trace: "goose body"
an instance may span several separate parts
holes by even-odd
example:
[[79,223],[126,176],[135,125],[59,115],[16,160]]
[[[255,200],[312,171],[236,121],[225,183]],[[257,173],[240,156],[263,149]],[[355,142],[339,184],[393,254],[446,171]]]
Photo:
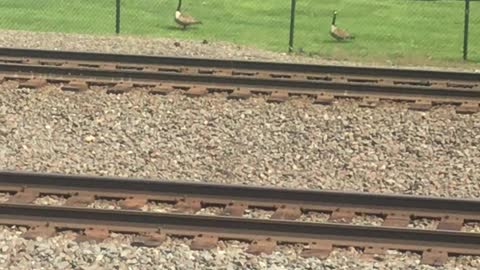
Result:
[[184,13],[181,12],[181,10],[182,0],[179,0],[178,6],[176,11],[175,14],[175,22],[181,26],[182,26],[185,31],[186,27],[192,25],[197,24],[201,24],[201,21],[199,21],[194,18],[188,14]]
[[336,18],[337,12],[335,11],[333,15],[333,18],[332,23],[330,29],[330,35],[334,38],[339,41],[354,39],[354,37],[345,30],[342,29],[336,26]]

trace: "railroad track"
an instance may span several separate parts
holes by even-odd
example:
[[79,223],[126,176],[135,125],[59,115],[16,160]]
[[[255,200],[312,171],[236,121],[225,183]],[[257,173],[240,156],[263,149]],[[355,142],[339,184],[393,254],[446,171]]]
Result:
[[284,102],[292,96],[307,96],[313,98],[315,103],[330,104],[337,98],[352,98],[361,100],[360,106],[375,107],[382,100],[407,101],[414,110],[427,110],[436,104],[456,104],[458,113],[474,113],[480,111],[480,73],[459,72],[337,66],[241,61],[172,57],[164,57],[71,52],[0,48],[0,80],[17,80],[21,82],[20,87],[39,88],[48,83],[56,83],[63,84],[62,89],[68,91],[83,91],[94,85],[106,86],[108,93],[124,93],[139,88],[145,89],[152,94],[166,94],[175,90],[181,90],[190,96],[201,96],[214,92],[227,93],[229,98],[242,99],[259,94],[268,96],[270,102]]
[[[167,235],[193,238],[190,246],[194,249],[214,248],[221,239],[233,239],[250,242],[249,252],[256,254],[272,252],[278,243],[296,243],[305,245],[304,256],[326,257],[334,247],[356,247],[364,249],[364,255],[383,254],[388,248],[423,253],[423,263],[439,265],[445,263],[449,255],[480,255],[480,234],[460,231],[466,221],[480,222],[480,201],[459,199],[319,191],[177,182],[156,181],[133,179],[10,172],[0,172],[0,191],[12,194],[8,201],[0,204],[0,224],[28,226],[25,237],[50,236],[61,230],[74,230],[79,232],[79,239],[106,239],[111,231],[138,234],[132,244],[151,246],[160,245]],[[348,224],[358,214],[376,215],[384,219],[382,226],[363,226]],[[173,204],[176,213],[157,213],[137,211],[150,201]],[[439,226],[434,230],[424,230],[407,228],[413,218],[426,218],[440,220]],[[317,223],[296,221],[302,214],[310,211],[330,214],[330,223]],[[40,206],[32,203],[43,195],[55,195],[65,197],[66,201],[64,206]],[[121,210],[106,210],[87,208],[88,204],[103,198],[117,200]],[[241,217],[247,208],[260,208],[275,211],[270,219],[254,219]],[[224,213],[219,216],[204,216],[192,214],[208,206],[222,207]]]

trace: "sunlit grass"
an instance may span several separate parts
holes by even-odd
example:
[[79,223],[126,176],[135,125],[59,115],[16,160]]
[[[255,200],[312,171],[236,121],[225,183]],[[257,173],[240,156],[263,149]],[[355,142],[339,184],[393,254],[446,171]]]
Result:
[[[423,1],[417,0],[297,0],[297,19],[295,37],[295,48],[304,52],[334,59],[361,61],[390,61],[398,63],[411,63],[418,64],[439,63],[461,64],[463,35],[464,2],[457,0]],[[203,25],[193,27],[183,32],[174,24],[173,15],[177,4],[177,0],[122,0],[121,33],[127,35],[141,35],[228,41],[275,51],[286,51],[288,47],[290,4],[290,0],[244,0],[240,1],[222,0],[184,0],[183,9],[195,17],[203,21]],[[0,28],[22,30],[71,32],[101,34],[115,34],[115,0],[3,0],[0,9]],[[480,63],[480,2],[471,2],[470,61]],[[338,25],[357,36],[354,41],[339,43],[331,39],[328,33],[332,11],[339,10]]]

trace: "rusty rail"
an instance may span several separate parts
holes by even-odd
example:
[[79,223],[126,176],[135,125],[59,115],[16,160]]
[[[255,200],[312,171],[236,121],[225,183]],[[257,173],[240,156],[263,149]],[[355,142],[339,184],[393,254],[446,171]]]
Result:
[[[249,251],[253,253],[271,252],[279,242],[307,244],[304,255],[326,257],[334,247],[353,246],[363,248],[366,255],[384,253],[386,249],[396,249],[423,252],[423,263],[442,264],[447,260],[449,255],[480,255],[480,234],[459,232],[466,220],[480,221],[480,201],[455,199],[325,191],[299,190],[243,186],[145,180],[136,179],[11,172],[2,171],[0,175],[0,191],[14,194],[7,202],[0,205],[0,223],[31,227],[24,237],[49,236],[66,229],[79,231],[79,238],[105,239],[111,231],[141,234],[135,242],[145,245],[159,245],[167,235],[193,237],[192,248],[212,248],[219,239],[233,239],[251,242]],[[382,215],[385,219],[383,226],[364,226],[324,223],[309,223],[293,221],[304,211],[330,212],[332,221],[347,221],[357,214]],[[136,211],[149,201],[170,202],[185,212],[198,211],[201,207],[222,206],[227,216],[208,217],[204,216],[179,214],[161,214]],[[428,217],[442,220],[437,230],[422,230],[406,228],[412,217]],[[67,199],[66,207],[44,207],[30,204],[40,195],[64,195]],[[103,210],[84,208],[88,203],[100,198],[119,199],[124,210]],[[250,207],[267,208],[275,211],[270,220],[261,220],[240,218],[244,210]]]
[[0,57],[34,59],[48,59],[56,61],[80,61],[104,63],[116,63],[128,65],[156,65],[169,66],[190,67],[212,69],[228,69],[299,73],[309,73],[340,74],[353,76],[388,77],[427,80],[448,80],[471,81],[477,83],[480,79],[480,73],[451,71],[412,69],[365,67],[330,65],[320,65],[278,62],[254,61],[231,60],[161,56],[115,54],[88,52],[60,51],[12,48],[0,48]]
[[101,177],[11,172],[3,171],[0,175],[0,191],[8,192],[16,194],[10,199],[14,202],[31,202],[41,195],[50,194],[61,195],[67,197],[72,205],[83,204],[96,198],[109,198],[119,200],[124,203],[125,208],[138,208],[148,201],[160,201],[195,210],[210,206],[219,206],[224,208],[229,215],[241,216],[246,209],[251,208],[267,209],[275,211],[273,218],[294,219],[310,211],[327,213],[331,214],[330,220],[335,221],[339,220],[350,221],[357,215],[362,214],[376,215],[385,219],[384,226],[406,227],[413,218],[426,218],[440,220],[439,229],[460,230],[466,221],[480,222],[480,200],[475,200],[397,195],[290,189],[196,183]]
[[213,92],[228,93],[230,98],[247,98],[256,94],[269,95],[269,102],[285,102],[290,96],[308,96],[315,99],[315,103],[330,104],[336,98],[349,98],[362,99],[361,106],[375,107],[382,100],[406,101],[412,103],[411,108],[418,110],[427,110],[436,104],[453,104],[458,106],[457,111],[461,113],[474,113],[480,110],[480,74],[470,73],[347,67],[306,65],[278,63],[179,58],[66,52],[34,51],[15,49],[0,49],[0,80],[21,80],[20,87],[37,88],[49,83],[60,83],[66,85],[61,89],[76,91],[84,90],[93,85],[108,86],[108,93],[125,93],[136,87],[148,88],[151,94],[165,94],[176,89],[183,90],[189,96],[200,96]]
[[339,224],[326,224],[272,220],[247,219],[243,218],[153,213],[121,210],[104,210],[70,207],[56,207],[13,204],[0,204],[0,224],[27,226],[31,229],[24,235],[29,239],[37,236],[54,235],[57,231],[72,230],[80,231],[79,239],[100,240],[109,236],[109,232],[136,233],[144,236],[132,242],[137,243],[142,242],[146,245],[154,246],[161,244],[167,235],[172,236],[192,237],[191,249],[206,249],[215,247],[218,240],[238,240],[252,242],[247,252],[256,254],[271,253],[278,243],[298,243],[308,245],[301,255],[308,256],[327,257],[333,248],[351,246],[363,248],[366,255],[382,253],[389,249],[405,250],[423,253],[423,263],[442,265],[450,255],[480,255],[480,234],[445,231],[435,231],[400,228],[359,226]]
[[[323,81],[311,80],[285,80],[269,78],[252,78],[246,77],[216,76],[201,74],[193,74],[171,73],[147,71],[140,71],[97,69],[32,65],[16,64],[0,64],[0,72],[5,73],[19,74],[24,76],[32,73],[35,74],[56,75],[66,79],[73,78],[87,80],[94,77],[98,81],[110,81],[115,80],[119,82],[137,81],[146,83],[165,82],[175,83],[179,84],[187,82],[204,85],[214,90],[213,86],[220,87],[230,87],[230,91],[234,91],[235,87],[250,88],[253,92],[257,88],[260,93],[264,89],[271,89],[287,91],[293,95],[298,94],[313,95],[316,90],[323,89],[324,93],[329,93],[329,91],[341,91],[338,95],[357,96],[378,96],[394,98],[400,98],[407,95],[410,99],[432,97],[439,99],[443,99],[456,98],[457,102],[462,101],[475,100],[480,101],[480,89],[475,90],[464,88],[430,87],[426,86],[398,85],[367,84],[359,82],[335,82],[327,80]],[[228,89],[220,89],[220,91],[228,91]],[[50,81],[55,82],[54,78]]]

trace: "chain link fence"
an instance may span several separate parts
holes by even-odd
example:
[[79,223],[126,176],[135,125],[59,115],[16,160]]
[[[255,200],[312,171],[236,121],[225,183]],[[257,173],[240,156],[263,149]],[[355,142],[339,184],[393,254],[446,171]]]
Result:
[[[181,10],[202,21],[202,25],[194,25],[184,30],[175,23],[174,16],[179,0],[2,0],[0,4],[0,28],[18,30],[102,34],[115,34],[116,30],[122,35],[134,35],[204,40],[226,41],[276,51],[287,51],[289,46],[292,0],[183,0]],[[426,61],[462,61],[464,45],[465,0],[296,0],[295,20],[292,52],[322,56],[326,58],[356,61],[392,61],[415,64],[421,64]],[[480,63],[480,0],[470,0],[468,58],[471,62]],[[354,40],[341,42],[334,39],[330,34],[333,12],[337,11],[336,25],[355,36]],[[120,8],[117,15],[117,2]]]

